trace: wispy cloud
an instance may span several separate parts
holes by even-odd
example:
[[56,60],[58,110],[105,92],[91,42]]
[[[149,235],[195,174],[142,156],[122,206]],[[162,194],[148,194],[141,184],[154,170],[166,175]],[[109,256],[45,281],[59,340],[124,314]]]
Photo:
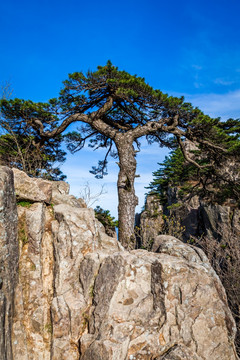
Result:
[[240,90],[236,90],[222,94],[217,94],[213,93],[207,94],[199,94],[193,95],[185,94],[185,100],[189,101],[202,110],[207,114],[213,117],[221,117],[222,119],[226,119],[231,117],[236,118],[240,118]]
[[193,72],[193,76],[194,80],[193,84],[196,89],[198,89],[204,87],[204,84],[200,81],[201,77],[200,75],[203,68],[203,66],[199,65],[194,65],[190,66],[194,69]]
[[214,83],[218,85],[229,86],[235,83],[235,81],[229,80],[227,80],[223,78],[218,78],[214,80]]
[[204,85],[204,84],[198,81],[195,81],[193,84],[196,89],[202,88]]
[[191,102],[195,106],[202,110],[204,113],[213,117],[220,117],[224,120],[232,117],[235,118],[240,118],[240,89],[233,91],[229,91],[221,94],[217,93],[200,93],[192,95],[187,93],[183,94],[177,93],[173,93],[174,96],[180,96],[184,95],[186,102]]
[[192,67],[193,69],[197,70],[201,70],[204,68],[200,65],[193,64]]

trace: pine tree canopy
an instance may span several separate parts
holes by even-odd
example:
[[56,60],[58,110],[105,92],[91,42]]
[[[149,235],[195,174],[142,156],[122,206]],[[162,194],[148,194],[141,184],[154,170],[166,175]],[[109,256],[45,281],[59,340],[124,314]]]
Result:
[[[92,173],[99,179],[107,173],[108,155],[118,159],[119,169],[118,181],[119,211],[119,235],[120,241],[128,241],[133,234],[135,206],[138,202],[134,188],[134,182],[136,175],[136,154],[140,147],[140,138],[145,137],[150,145],[154,142],[173,150],[179,147],[186,162],[195,166],[202,189],[213,186],[213,182],[226,183],[235,190],[235,198],[238,193],[240,145],[239,136],[240,125],[238,120],[229,119],[226,123],[219,118],[212,118],[206,115],[199,109],[184,101],[184,97],[176,98],[163,93],[158,89],[154,89],[142,78],[120,70],[109,61],[105,66],[99,66],[95,72],[89,71],[85,74],[81,72],[72,73],[64,83],[58,98],[51,99],[46,103],[36,103],[17,99],[8,101],[3,99],[0,104],[0,110],[4,118],[11,121],[19,121],[29,127],[33,133],[35,145],[39,148],[52,139],[60,142],[62,133],[67,143],[68,148],[73,152],[82,149],[86,142],[93,149],[105,148],[106,152],[105,157],[99,161],[98,166],[93,166]],[[71,131],[67,133],[71,124],[78,124]],[[227,171],[223,171],[222,164],[227,164]],[[188,144],[193,144],[194,148],[188,150]]]
[[[49,105],[47,104],[35,103],[18,99],[10,100],[2,99],[0,102],[1,110],[0,115],[0,161],[1,165],[6,165],[10,167],[16,167],[24,171],[29,175],[43,178],[51,180],[63,180],[67,177],[62,173],[56,164],[64,162],[66,153],[61,149],[62,137],[60,134],[55,138],[49,138],[45,139],[40,136],[39,132],[34,125],[32,118],[42,119],[43,123],[46,121],[49,122],[51,116],[48,111]],[[54,120],[52,127],[54,127]]]

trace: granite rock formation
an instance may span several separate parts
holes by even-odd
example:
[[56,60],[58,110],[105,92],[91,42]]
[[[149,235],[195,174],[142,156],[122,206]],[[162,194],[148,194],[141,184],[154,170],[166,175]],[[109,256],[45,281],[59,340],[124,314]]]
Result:
[[144,210],[140,214],[136,214],[135,219],[135,225],[138,248],[141,247],[150,250],[156,237],[162,230],[164,226],[163,207],[160,203],[158,198],[154,195],[150,195],[146,197],[146,201],[144,206]]
[[11,337],[13,324],[14,308],[14,291],[17,285],[18,277],[18,260],[19,256],[18,252],[17,231],[17,209],[13,181],[13,174],[11,170],[6,167],[1,167],[0,170],[0,358],[3,360],[12,360],[12,344]]
[[146,205],[144,211],[138,215],[139,239],[140,245],[154,252],[157,235],[162,234],[169,234],[181,239],[184,242],[194,244],[203,249],[222,282],[228,297],[228,303],[236,322],[237,328],[237,334],[235,343],[239,356],[240,354],[240,276],[239,272],[240,262],[240,210],[234,201],[229,199],[223,204],[211,203],[205,200],[201,200],[197,195],[187,201],[183,201],[178,194],[178,188],[168,188],[167,195],[168,202],[163,207],[156,195],[151,195],[147,197]]
[[[103,227],[95,218],[93,210],[85,207],[84,203],[68,195],[68,187],[61,182],[57,183],[27,178],[25,174],[15,171],[15,191],[13,187],[12,173],[8,168],[0,167],[1,201],[0,217],[2,246],[0,250],[0,263],[5,265],[5,271],[1,276],[5,282],[0,291],[0,300],[4,299],[6,305],[2,306],[0,341],[3,359],[18,360],[177,360],[234,360],[238,359],[234,348],[235,324],[228,306],[224,289],[219,279],[202,251],[187,245],[172,237],[156,237],[154,244],[156,253],[143,250],[125,251],[117,240],[106,235]],[[20,201],[16,211],[14,191]],[[18,211],[18,234],[16,225]]]
[[[138,214],[136,224],[139,228],[139,242],[146,248],[152,247],[153,241],[158,234],[176,232],[176,226],[182,227],[181,234],[181,239],[186,242],[193,238],[199,238],[203,236],[209,239],[214,239],[225,242],[230,237],[235,237],[239,238],[240,234],[240,211],[230,200],[228,204],[221,205],[217,204],[211,204],[205,201],[200,200],[196,195],[186,202],[179,199],[177,188],[168,188],[168,203],[163,206],[156,195],[147,195],[145,206],[141,214]],[[172,218],[172,224],[175,229],[171,228],[171,224],[166,224],[166,218],[169,222]]]

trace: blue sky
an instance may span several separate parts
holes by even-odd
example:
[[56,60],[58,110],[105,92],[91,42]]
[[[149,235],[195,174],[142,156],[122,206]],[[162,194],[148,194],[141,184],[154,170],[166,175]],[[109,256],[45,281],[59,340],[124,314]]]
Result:
[[[0,26],[1,36],[0,59],[0,83],[11,82],[16,97],[38,101],[46,101],[50,98],[56,97],[69,72],[95,70],[98,65],[104,65],[109,58],[114,65],[131,73],[144,77],[150,85],[172,95],[184,95],[186,99],[212,116],[220,116],[224,118],[240,116],[240,29],[239,24],[240,2],[236,0],[181,1],[141,0],[124,0],[120,2],[106,1],[45,1],[7,0],[0,3]],[[73,156],[69,155],[62,169],[67,175],[73,193],[78,195],[88,180],[93,194],[99,191],[101,183],[105,183],[107,192],[100,200],[101,206],[110,210],[116,217],[117,198],[116,189],[117,167],[114,160],[109,163],[109,175],[102,181],[95,180],[88,171],[103,155],[86,149]],[[157,163],[164,159],[166,151],[155,147],[143,146],[142,152],[138,157],[138,173],[142,175],[136,182],[136,190],[140,198],[140,209],[143,204],[145,189],[151,179],[151,173],[158,167]]]

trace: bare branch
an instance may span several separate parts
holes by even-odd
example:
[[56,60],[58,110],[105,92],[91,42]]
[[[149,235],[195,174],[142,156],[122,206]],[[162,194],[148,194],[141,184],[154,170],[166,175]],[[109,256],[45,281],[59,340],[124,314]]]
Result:
[[96,203],[99,199],[99,197],[107,193],[107,191],[105,188],[105,184],[102,185],[100,191],[97,193],[93,194],[90,187],[89,182],[86,182],[83,189],[80,193],[80,198],[82,198],[85,202],[87,206],[88,207],[92,207],[94,203]]
[[6,82],[2,83],[0,87],[1,91],[1,98],[4,99],[8,99],[6,100],[10,99],[13,94],[13,91],[11,83],[8,81],[4,81]]

